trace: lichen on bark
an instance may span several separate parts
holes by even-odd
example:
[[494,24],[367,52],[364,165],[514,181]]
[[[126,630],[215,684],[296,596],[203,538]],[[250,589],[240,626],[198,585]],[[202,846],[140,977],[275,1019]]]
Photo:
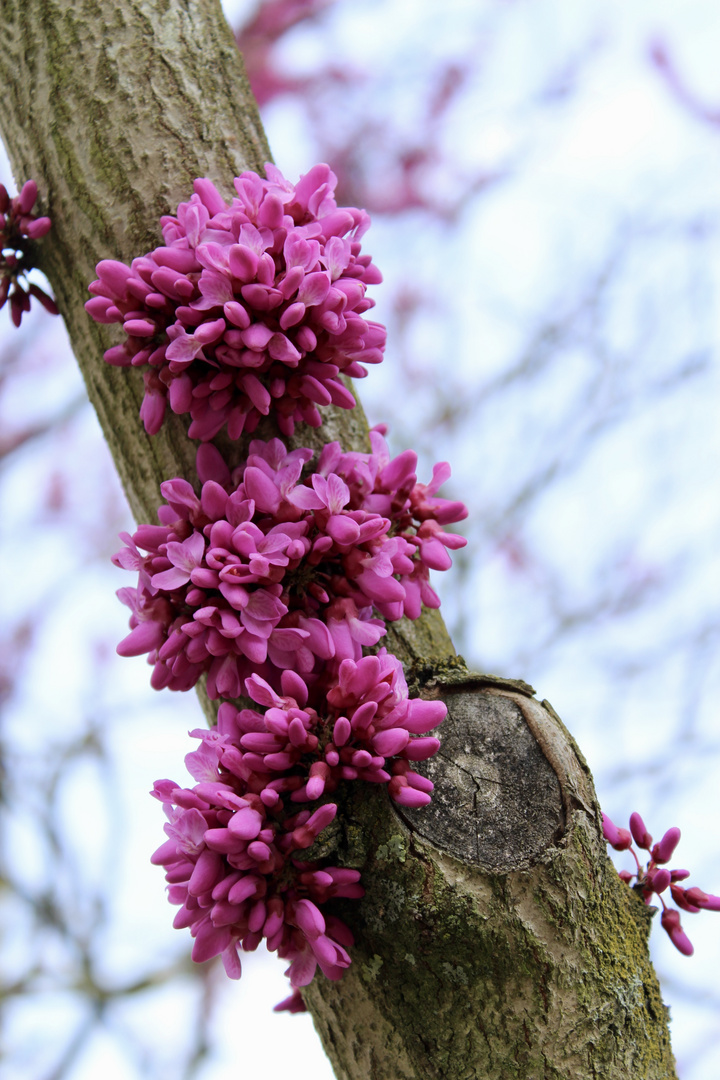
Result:
[[[317,981],[305,992],[338,1077],[353,1080],[364,1078],[534,1078],[640,1077],[661,1080],[675,1076],[663,1002],[647,955],[648,909],[619,879],[607,857],[598,826],[598,810],[587,765],[574,752],[554,714],[531,697],[490,678],[466,675],[432,689],[450,704],[443,745],[455,746],[468,735],[474,711],[480,735],[494,732],[494,782],[502,797],[479,787],[473,808],[468,809],[467,838],[476,837],[476,821],[495,821],[494,836],[461,859],[446,849],[458,840],[447,813],[429,825],[422,811],[394,810],[380,792],[355,795],[345,807],[337,854],[362,868],[367,894],[362,906],[338,905],[358,937],[353,966],[337,988]],[[450,801],[455,785],[456,755],[430,761],[441,807]],[[532,819],[522,831],[508,797],[524,770],[525,805]],[[518,718],[532,714],[527,734],[544,751],[532,756],[511,746],[518,737]],[[474,768],[485,769],[488,761],[480,754]]]

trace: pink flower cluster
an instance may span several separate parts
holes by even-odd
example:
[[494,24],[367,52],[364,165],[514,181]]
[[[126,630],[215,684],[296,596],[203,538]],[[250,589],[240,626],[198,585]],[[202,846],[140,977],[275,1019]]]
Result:
[[382,649],[377,656],[343,660],[331,688],[320,690],[289,669],[282,672],[279,694],[256,673],[245,681],[246,693],[266,710],[237,709],[227,701],[220,706],[216,729],[191,732],[202,744],[184,760],[197,785],[187,790],[168,780],[157,781],[153,794],[165,804],[167,841],[154,853],[153,862],[165,867],[171,902],[181,906],[173,925],[190,929],[195,940],[192,956],[198,962],[221,954],[227,973],[235,979],[242,974],[238,948],[252,952],[264,938],[269,949],[290,962],[287,971],[294,993],[277,1008],[298,1011],[305,1008],[297,989],[310,983],[318,966],[329,979],[339,979],[350,963],[351,931],[338,919],[319,910],[332,897],[362,897],[358,871],[320,865],[299,857],[334,819],[338,804],[324,801],[315,811],[296,807],[332,794],[342,782],[356,779],[387,784],[392,798],[401,805],[417,807],[429,802],[432,783],[411,770],[410,762],[429,758],[440,747],[437,739],[426,735],[445,718],[445,704],[409,698],[400,662]]
[[178,206],[176,217],[162,217],[164,245],[126,265],[113,259],[99,262],[86,309],[100,323],[122,323],[127,340],[105,352],[105,360],[114,365],[145,367],[145,395],[140,414],[149,433],[155,434],[163,423],[167,402],[175,413],[191,415],[189,437],[209,441],[226,426],[231,439],[255,430],[260,418],[272,411],[282,434],[291,435],[297,422],[320,426],[319,406],[331,404],[351,409],[356,401],[339,376],[363,377],[367,372],[363,365],[381,362],[386,338],[385,327],[361,317],[375,302],[365,296],[367,286],[383,280],[369,256],[361,255],[360,239],[370,223],[366,211],[337,207],[333,193],[337,180],[327,165],[319,164],[292,186],[273,165],[266,165],[267,180],[250,171],[235,180],[236,195],[228,205],[209,179],[196,179],[191,200]]
[[0,309],[4,306],[9,296],[11,319],[16,327],[20,326],[23,313],[30,311],[31,297],[35,297],[51,314],[58,314],[58,309],[53,299],[34,283],[22,284],[19,278],[32,268],[30,249],[32,243],[46,235],[51,227],[50,217],[38,217],[33,212],[38,190],[35,180],[28,180],[23,186],[19,195],[11,199],[5,187],[0,183]]
[[206,444],[198,449],[197,466],[202,485],[199,497],[187,481],[176,478],[160,486],[168,505],[159,508],[160,525],[141,525],[132,537],[122,534],[127,546],[114,557],[115,564],[139,572],[137,588],[121,589],[117,595],[132,609],[131,632],[117,648],[125,656],[149,653],[154,688],[189,689],[207,672],[210,697],[237,698],[247,677],[259,673],[277,690],[282,671],[295,670],[313,682],[335,671],[344,659],[360,660],[363,646],[374,646],[386,632],[384,621],[419,617],[422,605],[437,607],[440,601],[428,581],[429,569],[446,569],[452,564],[448,551],[465,545],[465,539],[442,528],[467,516],[465,505],[437,497],[436,490],[450,472],[446,464],[436,466],[430,485],[417,484],[415,453],[408,451],[391,460],[381,430],[373,431],[371,454],[343,453],[338,443],[325,445],[314,471],[303,478],[303,469],[314,453],[305,447],[289,452],[279,439],[251,442],[247,459],[232,475],[216,447]]
[[[629,886],[635,878],[634,889],[639,892],[646,904],[651,904],[653,895],[657,895],[662,906],[661,924],[678,950],[689,957],[694,951],[692,944],[682,929],[679,912],[667,906],[663,894],[669,889],[673,900],[681,910],[691,913],[696,913],[703,909],[720,912],[720,897],[708,894],[697,887],[686,889],[678,883],[690,877],[690,872],[684,869],[667,869],[665,865],[671,858],[680,839],[681,833],[677,827],[670,828],[658,842],[654,843],[639,813],[633,812],[629,820],[630,830],[616,827],[608,817],[603,814],[603,831],[605,839],[617,851],[629,850],[635,860],[636,872],[619,871],[619,875]],[[638,847],[650,853],[650,858],[645,867],[642,866],[633,845],[633,840]]]
[[225,427],[232,440],[255,430],[262,416],[271,416],[287,437],[299,422],[320,426],[320,406],[355,407],[343,377],[360,377],[384,355],[385,328],[362,317],[374,304],[364,293],[382,278],[359,244],[370,220],[364,211],[337,207],[333,194],[337,180],[327,165],[317,165],[293,186],[270,164],[266,180],[249,171],[235,180],[236,197],[228,204],[209,179],[197,179],[192,199],[162,221],[164,245],[127,265],[109,259],[99,263],[86,308],[98,323],[122,323],[127,339],[104,354],[109,364],[144,367],[145,395],[140,414],[150,435],[160,430],[167,409],[192,416],[188,436],[201,442],[197,454],[198,492],[182,477],[163,482],[159,524],[142,524],[114,557],[115,565],[138,572],[138,584],[117,593],[131,609],[130,632],[117,648],[121,656],[148,654],[154,687],[188,691],[205,674],[210,698],[236,699],[246,694],[260,709],[221,703],[216,728],[192,733],[202,744],[185,759],[196,786],[183,789],[170,780],[157,781],[153,793],[165,806],[167,840],[152,858],[165,868],[171,902],[180,906],[174,925],[191,929],[195,961],[221,955],[229,976],[240,976],[239,949],[254,950],[262,940],[288,962],[293,994],[278,1007],[293,1012],[305,1009],[299,988],[311,982],[317,967],[336,980],[350,964],[351,931],[321,906],[335,897],[362,897],[359,872],[301,858],[338,813],[332,798],[343,783],[358,780],[386,786],[396,804],[416,808],[428,804],[433,785],[411,767],[439,750],[433,731],[447,714],[444,704],[409,698],[401,663],[384,650],[364,656],[386,634],[386,623],[440,606],[428,572],[450,568],[450,553],[466,541],[444,527],[467,516],[466,507],[436,494],[451,472],[446,462],[436,466],[429,484],[416,481],[417,456],[409,450],[391,460],[381,425],[370,433],[371,453],[345,453],[338,443],[328,443],[311,469],[312,449],[288,449],[279,438],[250,441],[247,459],[232,472],[211,440]]
[[[248,695],[267,710],[262,714],[246,708],[236,715],[245,762],[254,774],[253,782],[263,784],[261,795],[265,799],[269,790],[277,793],[266,800],[274,805],[282,794],[288,794],[291,802],[313,801],[324,795],[333,794],[343,781],[360,779],[371,783],[388,784],[390,795],[398,804],[414,808],[429,804],[433,783],[411,770],[408,762],[428,759],[439,750],[439,740],[426,734],[442,722],[448,710],[442,702],[409,698],[402,667],[398,659],[381,648],[378,654],[341,662],[336,676],[321,689],[313,685],[312,705],[308,703],[309,687],[295,672],[283,672],[284,685],[292,687],[293,697],[280,696],[258,675],[251,676],[244,684]],[[390,773],[385,770],[388,758],[396,758]]]

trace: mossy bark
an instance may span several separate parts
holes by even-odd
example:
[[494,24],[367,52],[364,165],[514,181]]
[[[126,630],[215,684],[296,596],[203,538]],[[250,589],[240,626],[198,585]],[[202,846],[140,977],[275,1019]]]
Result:
[[529,688],[467,673],[458,665],[447,668],[422,691],[427,696],[441,696],[449,706],[440,755],[427,764],[436,785],[433,811],[394,812],[380,792],[349,798],[335,842],[340,860],[362,868],[368,895],[359,907],[346,903],[339,908],[357,936],[353,966],[337,987],[317,979],[305,993],[338,1078],[397,1080],[584,1080],[588,1078],[675,1077],[664,1007],[646,949],[652,913],[619,879],[604,850],[591,776],[581,755],[549,704],[536,701]]
[[[436,612],[421,620],[392,626],[386,642],[404,661],[415,692],[445,697],[449,706],[443,753],[427,767],[437,785],[434,810],[397,814],[383,790],[350,790],[326,850],[362,871],[368,894],[362,902],[339,905],[357,935],[353,966],[338,984],[317,978],[305,995],[337,1077],[361,1080],[628,1077],[662,1080],[675,1076],[664,1008],[646,950],[650,912],[619,880],[605,854],[590,772],[550,707],[537,703],[526,686],[468,675]],[[158,436],[148,439],[137,416],[143,392],[141,375],[103,364],[102,351],[121,338],[117,328],[94,325],[83,309],[96,262],[106,257],[129,261],[158,243],[158,218],[190,195],[193,177],[208,175],[229,195],[233,176],[248,168],[261,171],[270,153],[233,39],[216,0],[2,0],[0,25],[0,78],[5,93],[0,125],[17,180],[37,179],[42,210],[55,224],[36,252],[47,273],[134,514],[141,521],[154,521],[160,481],[179,474],[194,480],[195,445],[187,439],[186,419],[171,415]],[[363,412],[327,409],[321,431],[301,430],[296,441],[312,446],[338,438],[347,450],[368,445]],[[222,444],[232,462],[241,459],[245,445]],[[276,434],[268,423],[259,435]]]

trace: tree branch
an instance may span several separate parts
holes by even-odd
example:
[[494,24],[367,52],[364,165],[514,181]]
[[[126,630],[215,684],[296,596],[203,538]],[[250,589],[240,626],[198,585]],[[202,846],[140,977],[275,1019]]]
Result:
[[[450,704],[442,755],[428,766],[437,785],[434,808],[398,815],[381,789],[350,793],[332,844],[348,866],[361,867],[368,894],[362,904],[343,904],[343,917],[358,936],[351,969],[339,984],[318,977],[305,994],[337,1077],[380,1080],[484,1077],[674,1077],[664,1008],[647,954],[648,909],[620,882],[606,856],[590,774],[572,740],[548,705],[540,705],[524,687],[467,675],[436,612],[392,627],[385,642],[405,663],[417,693],[442,696]],[[171,414],[159,435],[149,439],[137,418],[143,391],[140,374],[104,364],[101,353],[118,339],[116,330],[92,323],[83,307],[96,262],[111,257],[127,262],[158,243],[158,218],[190,195],[193,177],[208,175],[228,194],[232,178],[248,167],[259,172],[270,154],[231,32],[214,0],[5,0],[0,28],[0,76],[5,94],[0,124],[17,179],[37,178],[43,210],[55,224],[42,246],[42,259],[134,513],[142,521],[154,521],[161,481],[177,474],[195,480],[195,445],[187,439],[186,419]],[[295,445],[339,439],[346,449],[367,447],[363,411],[327,409],[322,430],[299,432]],[[233,463],[242,459],[246,443],[220,444]],[[268,420],[257,436],[276,434]]]

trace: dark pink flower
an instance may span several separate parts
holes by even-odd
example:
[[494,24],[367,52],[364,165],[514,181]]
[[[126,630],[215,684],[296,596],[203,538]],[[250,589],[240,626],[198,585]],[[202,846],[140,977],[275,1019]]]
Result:
[[653,846],[651,853],[653,861],[660,864],[668,862],[672,855],[680,839],[681,834],[679,828],[673,827],[666,832],[660,841]]
[[[648,905],[656,895],[662,906],[661,924],[678,950],[685,955],[693,955],[693,946],[682,929],[678,911],[668,907],[663,894],[669,889],[672,898],[679,908],[689,913],[696,914],[702,909],[720,911],[720,898],[707,893],[696,887],[685,889],[677,883],[689,878],[689,871],[682,869],[667,870],[663,864],[671,858],[680,839],[680,830],[674,826],[668,830],[659,842],[653,845],[652,838],[639,814],[635,811],[630,818],[630,831],[617,828],[609,818],[603,814],[603,833],[609,844],[618,851],[629,850],[636,864],[636,871],[632,873],[626,870],[618,871],[621,879],[636,890]],[[642,849],[650,852],[650,858],[645,867],[641,865],[638,855],[632,846],[633,840]]]
[[[288,971],[294,988],[310,983],[318,965],[329,978],[339,978],[351,962],[346,948],[353,943],[349,930],[338,919],[324,917],[319,907],[332,897],[362,897],[358,872],[334,867],[319,869],[316,863],[297,860],[294,855],[311,844],[333,816],[337,807],[326,803],[324,816],[306,811],[288,817],[272,812],[233,775],[222,769],[216,782],[201,781],[192,789],[182,789],[165,780],[157,783],[153,794],[162,801],[169,820],[165,828],[168,839],[153,855],[152,862],[165,867],[171,903],[181,906],[174,920],[175,928],[189,927],[195,940],[192,956],[198,963],[220,954],[229,977],[240,978],[241,966],[238,950],[253,951],[264,938],[269,949],[291,962]],[[222,742],[217,740],[217,761],[222,753]]]
[[29,284],[20,280],[33,266],[33,243],[47,234],[52,224],[49,217],[38,217],[32,212],[38,191],[35,180],[27,180],[19,195],[11,199],[5,187],[0,183],[0,309],[9,300],[12,320],[16,328],[20,326],[23,313],[30,311],[31,297],[35,297],[50,314],[58,314],[58,309],[53,299],[34,283]]
[[603,813],[603,835],[607,842],[616,850],[620,851],[630,849],[632,845],[632,837],[628,830],[616,827],[609,817]]
[[689,956],[693,954],[694,949],[692,944],[682,929],[679,915],[677,911],[665,907],[661,916],[661,924],[668,934],[672,942],[678,950],[684,955]]
[[[334,897],[356,898],[363,895],[358,872],[299,860],[296,856],[313,843],[335,816],[336,804],[325,804],[317,810],[287,813],[278,797],[262,799],[252,788],[257,786],[249,769],[250,783],[239,775],[243,754],[228,732],[228,719],[221,708],[218,730],[192,733],[203,740],[203,755],[190,754],[185,761],[198,782],[193,789],[183,789],[166,780],[157,782],[153,794],[162,801],[169,821],[164,828],[169,839],[155,852],[152,861],[165,867],[170,901],[180,906],[174,922],[176,928],[188,926],[195,940],[192,956],[199,962],[220,954],[229,977],[240,978],[241,966],[238,950],[253,951],[264,938],[269,949],[290,962],[288,972],[294,989],[310,982],[318,965],[328,978],[339,979],[351,961],[346,949],[352,944],[352,934],[338,919],[323,914],[319,907]],[[300,1004],[294,998],[290,1011],[300,1011]]]
[[263,710],[237,709],[227,701],[219,707],[217,728],[191,732],[201,746],[186,756],[186,764],[196,783],[192,789],[182,789],[169,780],[157,781],[153,793],[165,807],[167,840],[155,853],[152,861],[165,867],[171,902],[180,906],[173,925],[189,927],[195,940],[192,957],[198,962],[220,954],[231,978],[242,973],[238,949],[253,951],[264,937],[269,949],[290,962],[287,972],[295,993],[278,1007],[297,1012],[304,1007],[296,989],[310,983],[318,966],[329,979],[339,979],[350,963],[351,934],[345,925],[321,909],[333,897],[359,898],[363,893],[358,871],[299,860],[299,853],[309,848],[335,818],[337,803],[325,801],[313,809],[299,809],[297,804],[312,803],[333,794],[344,780],[387,784],[391,795],[401,805],[416,807],[429,803],[432,783],[412,770],[410,763],[430,757],[440,747],[437,739],[426,734],[441,723],[447,711],[443,702],[409,699],[401,663],[382,649],[377,655],[342,662],[337,675],[309,684],[291,669],[282,673],[279,692],[256,673],[246,680],[245,691]]
[[639,847],[649,851],[652,844],[652,837],[647,830],[643,821],[639,813],[635,812],[630,816],[630,828],[634,841]]
[[[387,429],[382,424],[370,430],[371,454],[343,453],[338,443],[327,444],[319,457],[318,472],[325,475],[331,470],[344,479],[350,492],[350,507],[379,513],[391,520],[394,534],[412,547],[412,567],[401,578],[404,596],[398,591],[378,596],[375,606],[384,619],[395,620],[403,615],[412,619],[418,618],[423,607],[438,608],[441,602],[429,583],[429,569],[448,569],[452,562],[447,550],[456,550],[466,545],[465,538],[444,530],[442,526],[462,520],[468,515],[464,503],[436,497],[435,492],[450,475],[450,467],[446,462],[435,466],[430,485],[418,484],[416,473],[417,455],[408,449],[392,460],[384,436]],[[380,568],[368,567],[376,577]],[[367,581],[372,584],[372,578],[368,574]]]
[[182,478],[169,481],[160,486],[168,504],[159,509],[159,526],[141,525],[132,538],[123,533],[126,547],[114,557],[115,564],[138,572],[138,588],[120,590],[119,597],[132,609],[131,632],[117,648],[121,655],[149,654],[155,688],[188,689],[206,672],[210,697],[239,697],[245,679],[256,672],[277,686],[280,671],[292,669],[314,682],[330,662],[334,671],[345,660],[359,661],[364,647],[375,645],[385,633],[384,620],[419,616],[422,602],[435,607],[439,602],[427,579],[429,566],[445,566],[423,531],[432,528],[432,543],[442,551],[464,545],[464,538],[443,531],[429,516],[421,524],[413,517],[414,455],[405,454],[386,464],[384,455],[345,455],[332,443],[320,457],[321,471],[301,477],[313,451],[301,448],[288,453],[281,440],[251,442],[248,460],[231,475],[216,449],[207,444],[198,451],[198,471],[203,483],[199,496]]
[[179,206],[176,215],[161,218],[164,245],[133,261],[131,268],[111,259],[99,262],[86,309],[98,323],[122,323],[127,340],[104,353],[109,364],[146,367],[146,396],[141,415],[149,434],[159,431],[168,402],[174,413],[191,413],[190,438],[209,441],[225,426],[233,439],[254,430],[262,416],[273,412],[281,431],[290,436],[297,422],[320,426],[319,406],[331,404],[350,409],[356,403],[340,376],[362,377],[367,373],[362,364],[380,363],[385,345],[385,328],[362,317],[375,303],[365,296],[367,286],[382,280],[370,257],[361,255],[360,239],[370,223],[365,211],[337,207],[333,193],[337,179],[326,164],[316,166],[292,186],[273,165],[266,165],[267,180],[249,171],[235,180],[236,196],[227,204],[209,179],[196,179],[190,201]]
[[701,909],[716,911],[720,911],[720,897],[705,893],[705,892],[697,887],[693,887],[685,891],[685,897],[687,901]]
[[273,1011],[277,1012],[286,1011],[292,1013],[306,1012],[307,1008],[301,994],[297,987],[289,996],[275,1006]]
[[416,807],[429,804],[433,784],[412,770],[407,764],[428,759],[439,750],[440,740],[428,734],[442,722],[448,710],[442,702],[410,698],[400,661],[382,648],[377,655],[341,662],[337,672],[309,685],[293,672],[283,673],[284,697],[257,674],[245,680],[246,693],[265,710],[263,714],[249,708],[225,714],[225,724],[235,724],[235,740],[245,753],[244,761],[264,788],[288,793],[292,802],[314,801],[335,792],[343,781],[359,780],[377,784],[388,784],[391,797],[401,805]]

